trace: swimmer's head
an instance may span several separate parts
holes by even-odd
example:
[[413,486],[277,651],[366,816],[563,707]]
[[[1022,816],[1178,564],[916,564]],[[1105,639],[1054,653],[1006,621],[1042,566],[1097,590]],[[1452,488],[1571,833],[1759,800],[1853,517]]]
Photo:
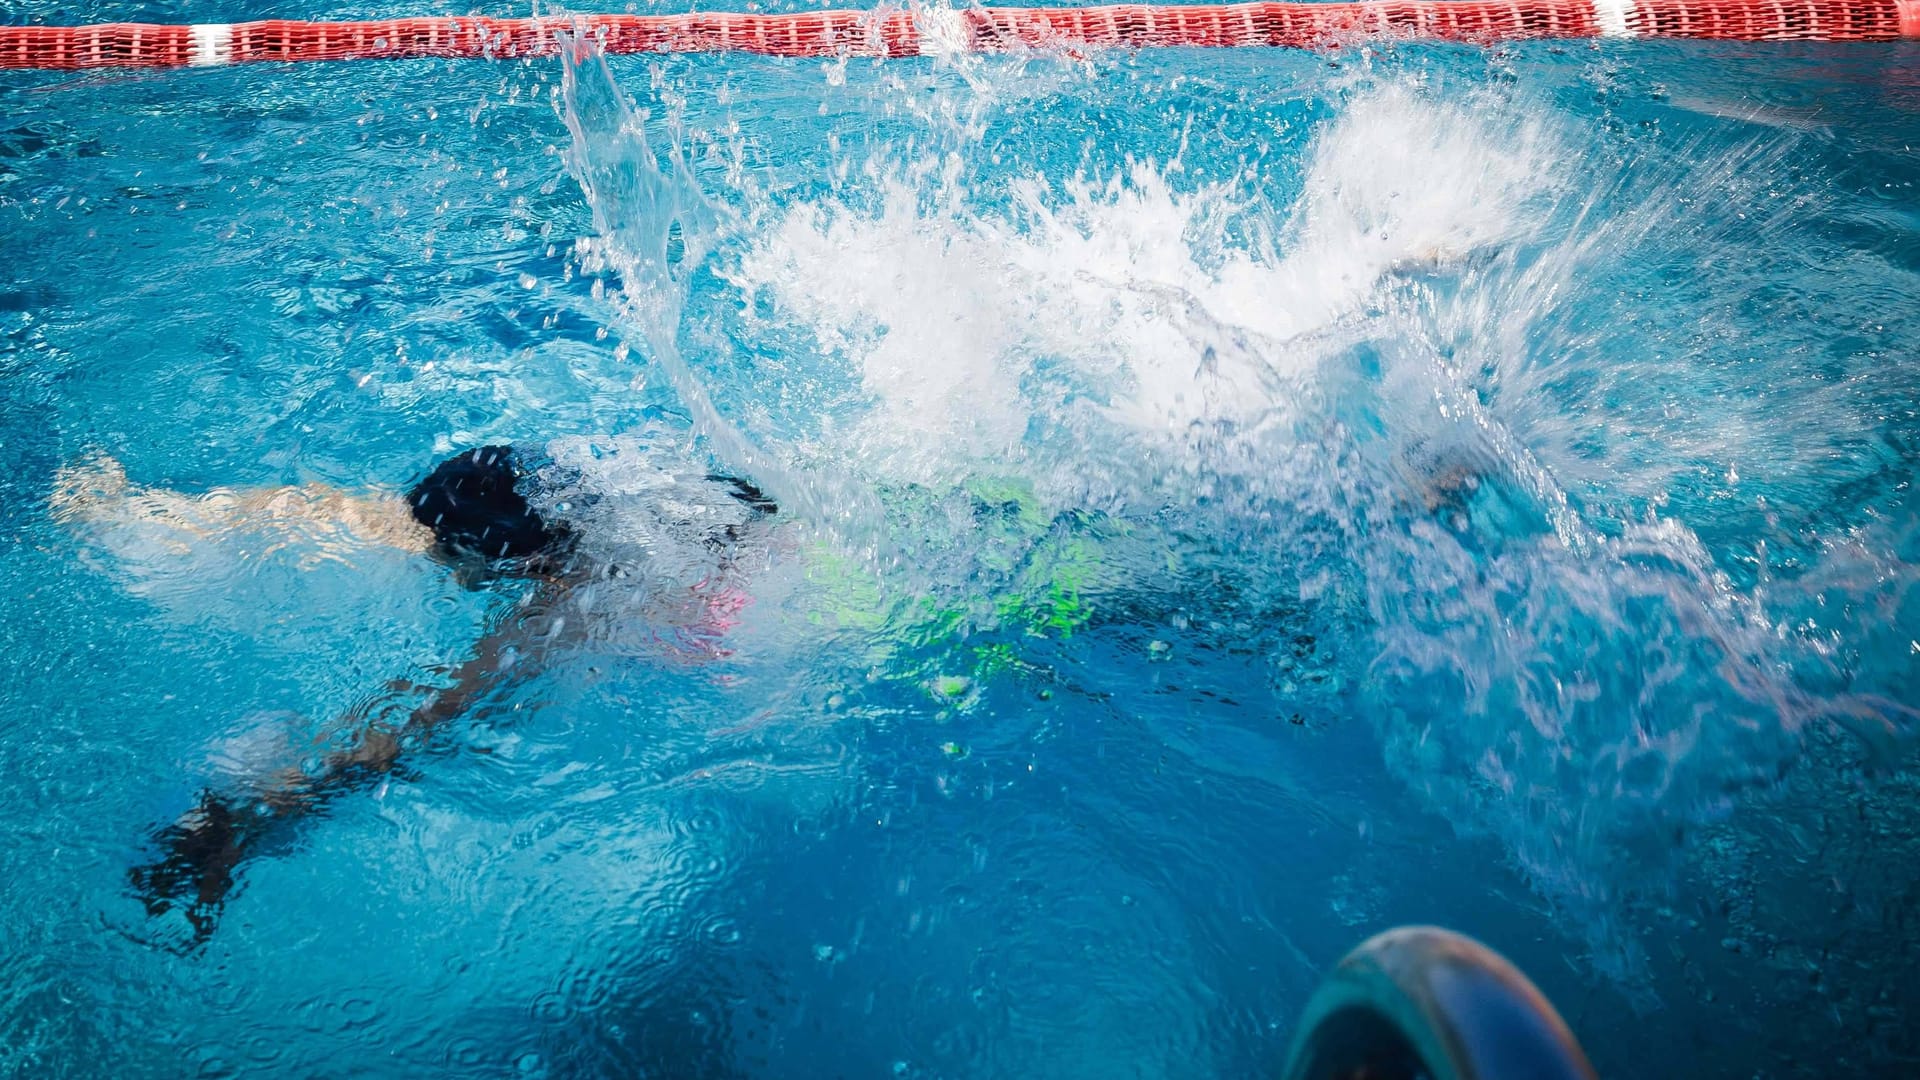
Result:
[[476,448],[443,461],[406,496],[414,518],[435,532],[435,555],[462,564],[482,563],[493,572],[549,573],[551,563],[565,552],[572,537],[566,526],[549,524],[530,505],[518,487],[525,476],[512,447],[499,445]]

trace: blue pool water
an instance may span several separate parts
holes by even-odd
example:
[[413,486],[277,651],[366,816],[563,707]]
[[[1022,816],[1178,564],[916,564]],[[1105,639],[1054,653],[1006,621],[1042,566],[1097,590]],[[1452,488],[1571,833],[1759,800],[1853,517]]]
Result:
[[[827,62],[722,57],[278,66],[170,73],[0,76],[0,643],[0,1075],[1238,1076],[1276,1071],[1305,996],[1346,949],[1388,925],[1437,921],[1506,952],[1558,1003],[1605,1076],[1896,1076],[1920,1060],[1920,777],[1910,768],[1920,694],[1920,197],[1920,53],[1909,47],[1576,44]],[[511,581],[469,591],[439,562],[318,527],[280,529],[216,517],[235,492],[294,484],[398,492],[454,450],[503,441],[540,451],[588,546],[630,570],[535,612]],[[393,774],[332,799],[243,862],[213,931],[197,945],[178,910],[150,915],[128,881],[200,792],[306,762],[338,717],[381,707],[389,681],[439,679],[490,625],[525,625],[514,671]],[[754,478],[782,507],[724,569],[659,529],[659,507],[709,468]],[[32,3],[0,8],[8,22],[397,16],[404,5]],[[100,477],[107,453],[145,495],[59,513],[62,478]]]

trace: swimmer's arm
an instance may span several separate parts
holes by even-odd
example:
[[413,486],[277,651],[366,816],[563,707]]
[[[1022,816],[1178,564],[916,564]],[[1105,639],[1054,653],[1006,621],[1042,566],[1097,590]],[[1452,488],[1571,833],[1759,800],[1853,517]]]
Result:
[[315,770],[291,768],[248,785],[248,796],[238,797],[205,790],[193,810],[154,836],[162,855],[156,862],[133,869],[129,876],[151,913],[181,907],[199,943],[210,933],[239,865],[274,826],[319,810],[332,798],[391,773],[409,744],[455,717],[471,714],[483,699],[515,680],[516,672],[536,670],[522,658],[536,634],[542,648],[580,631],[546,622],[546,614],[570,583],[556,579],[542,582],[525,602],[476,643],[467,658],[450,672],[451,684],[430,694],[397,725],[363,719],[392,701],[392,692],[372,697],[348,713],[346,723],[359,726],[349,746],[328,755]]
[[163,488],[131,484],[120,462],[102,453],[59,469],[48,503],[56,520],[71,524],[157,524],[205,539],[236,530],[271,530],[303,534],[320,542],[339,535],[421,554],[430,549],[434,540],[431,530],[414,520],[406,501],[395,493],[349,491],[318,483],[259,489],[217,489],[197,495]]
[[[537,623],[542,635],[542,647],[548,647],[565,632],[564,619],[546,614],[567,586],[557,581],[542,582],[531,596],[474,645],[470,656],[448,673],[452,684],[436,690],[410,713],[397,735],[410,736],[425,733],[458,716],[469,715],[479,701],[511,679],[513,670],[525,662],[530,636]],[[384,755],[387,762],[398,753],[398,738],[389,741],[395,749],[371,756],[377,761]]]
[[[575,634],[561,617],[547,614],[570,585],[562,579],[547,579],[474,645],[468,657],[449,672],[450,685],[432,690],[399,726],[377,722],[363,724],[349,747],[329,755],[316,771],[290,770],[260,788],[261,799],[280,813],[296,812],[328,791],[391,772],[407,744],[456,717],[470,715],[483,699],[513,681],[515,670],[525,663],[530,641],[537,635],[542,649]],[[348,718],[363,717],[391,699],[380,694],[348,712]],[[405,683],[395,689],[417,689]]]

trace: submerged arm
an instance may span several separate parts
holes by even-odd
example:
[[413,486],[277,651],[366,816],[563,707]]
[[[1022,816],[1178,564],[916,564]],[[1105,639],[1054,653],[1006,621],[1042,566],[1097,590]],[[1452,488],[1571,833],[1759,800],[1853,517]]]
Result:
[[[405,747],[454,718],[468,713],[483,698],[507,681],[534,635],[527,622],[548,617],[544,613],[566,588],[559,581],[542,581],[538,589],[473,646],[469,657],[450,672],[451,685],[435,689],[396,726],[376,720],[362,723],[349,746],[326,756],[317,770],[289,770],[261,792],[262,801],[298,813],[301,806],[334,787],[352,787],[357,780],[390,772]],[[348,713],[349,718],[362,717],[389,699],[378,695]],[[543,645],[550,645],[556,634],[541,635]],[[404,683],[395,689],[415,689]]]
[[469,713],[484,698],[512,681],[528,644],[551,645],[563,627],[541,635],[530,625],[565,592],[565,582],[548,579],[474,645],[468,658],[448,673],[452,684],[432,691],[397,724],[366,718],[392,704],[392,692],[372,696],[348,712],[344,722],[353,728],[347,745],[326,755],[315,769],[289,768],[237,792],[202,791],[193,809],[153,836],[161,858],[132,870],[130,879],[152,915],[182,907],[198,944],[210,934],[240,862],[292,820],[322,810],[334,797],[372,784],[395,770],[403,753],[450,720]]

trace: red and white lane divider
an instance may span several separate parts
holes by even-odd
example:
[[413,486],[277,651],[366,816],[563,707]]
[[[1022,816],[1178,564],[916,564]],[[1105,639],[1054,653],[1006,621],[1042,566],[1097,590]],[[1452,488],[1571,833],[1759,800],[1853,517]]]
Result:
[[593,38],[607,53],[745,52],[794,57],[897,57],[1019,50],[1180,47],[1322,47],[1369,36],[1478,42],[1536,39],[1675,37],[1736,40],[1885,41],[1920,38],[1919,0],[1365,0],[1358,2],[1270,2],[1217,5],[1130,5],[1071,8],[987,8],[811,12],[791,14],[588,15],[532,18],[430,17],[354,22],[263,21],[231,24],[169,25],[121,23],[74,27],[0,26],[0,68],[203,67],[245,62],[425,58],[512,58],[556,54],[566,38]]

